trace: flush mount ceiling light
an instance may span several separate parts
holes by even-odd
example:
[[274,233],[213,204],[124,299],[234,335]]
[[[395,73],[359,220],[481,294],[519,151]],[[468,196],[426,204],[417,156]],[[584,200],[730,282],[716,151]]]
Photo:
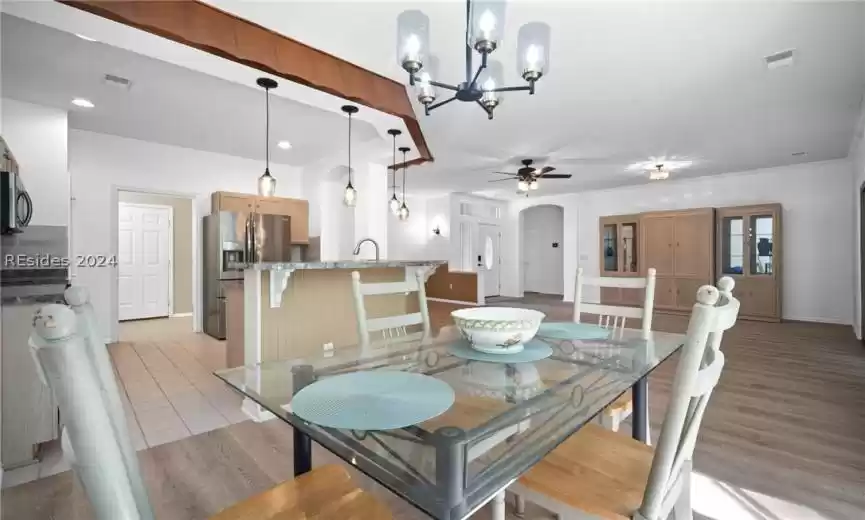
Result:
[[[550,29],[548,25],[536,22],[526,24],[521,27],[517,35],[518,73],[529,85],[508,87],[503,86],[501,64],[488,61],[488,56],[498,48],[503,35],[505,11],[505,0],[470,1],[466,0],[465,57],[465,80],[457,85],[452,85],[435,81],[438,71],[423,68],[430,58],[429,39],[429,18],[420,11],[415,10],[405,11],[398,16],[397,55],[400,66],[409,74],[409,84],[416,87],[418,101],[423,104],[427,115],[432,110],[455,100],[477,103],[487,114],[489,119],[493,119],[494,110],[501,102],[502,92],[525,91],[534,94],[536,82],[549,70]],[[437,95],[436,88],[452,91],[454,96],[434,104]],[[481,63],[473,73],[473,52],[480,53]]]
[[396,139],[401,133],[401,131],[397,129],[390,129],[387,133],[393,137],[393,149],[391,173],[392,175],[392,196],[389,202],[389,206],[390,210],[394,216],[398,216],[401,208],[400,203],[396,195],[396,181],[397,169],[395,159],[396,161]]
[[406,203],[406,178],[407,164],[406,155],[410,148],[408,147],[400,147],[399,149],[403,155],[403,172],[402,195],[402,202],[397,216],[402,221],[408,221],[410,213]]
[[266,168],[264,173],[258,180],[258,194],[262,196],[274,196],[276,187],[276,179],[271,176],[269,169],[269,91],[278,86],[277,82],[269,78],[262,77],[257,80],[257,85],[265,89],[266,97],[266,135],[265,139],[266,143]]
[[349,207],[355,207],[357,200],[357,192],[352,183],[351,152],[351,137],[352,115],[358,112],[358,107],[351,105],[345,105],[340,108],[348,117],[348,172],[349,176],[347,184],[344,191],[343,203]]
[[277,143],[277,145],[280,149],[287,150],[292,148],[292,146],[290,142],[286,140],[282,140]]
[[663,164],[657,164],[653,170],[650,170],[649,175],[650,180],[665,180],[669,178],[670,172]]
[[82,98],[75,98],[70,102],[75,106],[83,108],[94,108],[95,106],[90,100]]

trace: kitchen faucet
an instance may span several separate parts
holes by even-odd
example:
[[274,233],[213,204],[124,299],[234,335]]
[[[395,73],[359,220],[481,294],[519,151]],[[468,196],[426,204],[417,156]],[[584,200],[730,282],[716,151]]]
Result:
[[360,248],[362,244],[366,242],[370,242],[374,245],[375,249],[375,261],[378,262],[379,260],[379,245],[374,239],[370,238],[364,238],[358,242],[353,252],[354,255],[358,255],[360,252]]

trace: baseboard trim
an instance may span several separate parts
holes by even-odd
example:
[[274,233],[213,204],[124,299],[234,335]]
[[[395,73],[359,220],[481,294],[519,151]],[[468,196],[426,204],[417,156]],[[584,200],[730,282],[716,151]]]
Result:
[[187,312],[185,313],[178,313],[172,314],[168,317],[171,318],[190,317],[194,314],[191,312]]
[[475,306],[479,306],[483,305],[476,302],[463,301],[446,299],[430,297],[427,297],[427,300],[432,301],[446,303],[458,304]]

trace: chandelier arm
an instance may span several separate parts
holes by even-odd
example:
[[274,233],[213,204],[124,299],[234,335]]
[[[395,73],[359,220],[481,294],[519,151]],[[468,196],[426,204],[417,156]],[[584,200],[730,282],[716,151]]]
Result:
[[428,112],[429,111],[439,107],[449,103],[457,99],[456,96],[452,97],[434,104],[429,105],[426,107]]
[[456,92],[460,89],[456,86],[447,84],[434,81],[430,80],[429,83],[430,85],[448,90]]
[[481,103],[480,100],[476,100],[476,103],[487,113],[490,118],[492,118],[493,113],[491,109],[488,108]]
[[466,49],[465,54],[466,58],[465,60],[466,82],[470,82],[471,75],[471,71],[473,67],[472,62],[472,48],[470,44],[471,12],[471,0],[466,0],[466,20],[465,41]]
[[525,91],[531,91],[533,87],[529,86],[516,86],[512,87],[505,87],[495,88],[489,91],[494,92],[502,92]]
[[469,84],[469,88],[475,88],[477,80],[483,70],[487,67],[487,63],[486,54],[483,54],[482,62],[471,81]]

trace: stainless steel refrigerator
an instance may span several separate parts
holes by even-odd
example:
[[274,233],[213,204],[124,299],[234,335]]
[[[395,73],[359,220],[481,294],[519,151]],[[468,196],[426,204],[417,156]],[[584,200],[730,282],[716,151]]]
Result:
[[292,251],[290,232],[290,217],[286,216],[251,213],[220,212],[203,217],[203,286],[204,332],[218,339],[226,339],[226,304],[224,286],[225,282],[243,281],[243,269],[237,266],[260,262],[291,262]]

